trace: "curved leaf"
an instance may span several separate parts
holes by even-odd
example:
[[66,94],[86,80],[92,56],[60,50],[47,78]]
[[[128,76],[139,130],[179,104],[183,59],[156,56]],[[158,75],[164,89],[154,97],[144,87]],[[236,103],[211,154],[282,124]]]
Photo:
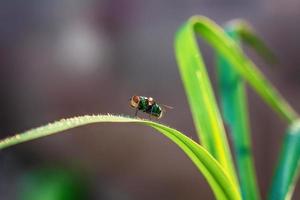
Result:
[[[197,46],[196,33],[198,34],[206,41],[221,55],[225,57],[235,70],[243,79],[247,81],[252,88],[262,97],[264,101],[282,117],[289,122],[291,122],[298,118],[298,115],[282,97],[274,87],[269,82],[251,60],[248,59],[243,53],[239,46],[229,37],[226,34],[217,24],[205,17],[201,16],[194,16],[182,27],[177,36],[177,42],[178,44],[176,49],[178,62],[186,67],[191,67],[191,65],[204,65]],[[189,44],[181,46],[185,49],[180,50],[179,43],[184,43],[184,41]]]
[[212,21],[205,17],[201,16],[194,16],[183,25],[176,35],[176,56],[179,66],[182,78],[185,86],[195,125],[199,136],[203,145],[222,165],[228,172],[233,180],[237,183],[236,178],[235,171],[233,166],[228,144],[220,116],[205,67],[197,42],[196,35],[198,35],[212,46],[216,52],[226,58],[236,72],[262,97],[264,101],[282,117],[289,122],[297,119],[298,115],[282,97],[272,85],[268,81],[259,70],[243,53],[239,46],[217,25]]
[[176,144],[184,151],[202,173],[210,185],[217,199],[222,200],[241,200],[240,195],[238,190],[229,177],[227,173],[221,166],[204,148],[183,134],[176,130],[155,122],[119,116],[107,115],[97,115],[89,116],[76,117],[67,119],[63,119],[59,121],[24,132],[0,141],[0,149],[3,149],[13,145],[54,134],[73,128],[85,125],[96,123],[110,122],[136,123],[146,125],[152,127],[157,130]]
[[238,185],[229,147],[223,124],[217,105],[216,101],[206,68],[201,55],[200,49],[198,47],[195,32],[202,34],[196,29],[198,20],[202,23],[202,18],[191,18],[177,33],[175,39],[175,44],[176,56],[181,76],[189,102],[194,122],[197,132],[199,138],[201,138],[201,142],[206,149],[215,157],[230,175],[230,176],[237,186]]

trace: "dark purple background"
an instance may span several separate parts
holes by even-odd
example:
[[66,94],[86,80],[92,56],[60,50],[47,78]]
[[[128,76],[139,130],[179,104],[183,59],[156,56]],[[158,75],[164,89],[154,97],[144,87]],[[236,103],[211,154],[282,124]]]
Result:
[[[76,115],[104,113],[114,113],[133,115],[134,111],[128,107],[128,98],[134,94],[152,96],[160,102],[176,107],[160,121],[185,133],[192,138],[196,138],[191,116],[174,57],[173,41],[175,32],[181,24],[191,16],[197,14],[204,15],[222,24],[231,19],[242,18],[249,21],[270,47],[274,50],[280,61],[276,66],[267,66],[250,50],[249,55],[297,111],[300,111],[300,66],[300,39],[300,1],[292,0],[255,0],[251,1],[241,0],[195,0],[185,1],[173,0],[147,1],[129,0],[125,1],[107,0],[96,1],[92,0],[44,0],[22,1],[11,0],[0,2],[0,138],[62,118]],[[19,177],[28,171],[51,165],[78,168],[90,178],[92,199],[122,199],[131,200],[144,199],[179,200],[214,199],[211,190],[190,160],[172,143],[152,129],[143,126],[122,124],[99,124],[67,131],[68,134],[61,134],[22,144],[0,152],[0,199],[15,199]],[[264,198],[271,179],[283,134],[288,125],[269,109],[255,93],[250,90],[249,98],[253,144],[259,184]],[[204,44],[203,51],[209,71],[215,83],[213,51]],[[300,198],[299,186],[294,199]]]

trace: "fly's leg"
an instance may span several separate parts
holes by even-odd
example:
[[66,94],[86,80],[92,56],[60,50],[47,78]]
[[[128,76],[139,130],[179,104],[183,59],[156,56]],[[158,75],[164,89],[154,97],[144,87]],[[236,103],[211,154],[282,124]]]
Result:
[[137,117],[138,112],[138,108],[137,110],[136,108],[135,117]]
[[151,121],[152,112],[153,106],[151,106],[151,110],[149,114],[149,120]]

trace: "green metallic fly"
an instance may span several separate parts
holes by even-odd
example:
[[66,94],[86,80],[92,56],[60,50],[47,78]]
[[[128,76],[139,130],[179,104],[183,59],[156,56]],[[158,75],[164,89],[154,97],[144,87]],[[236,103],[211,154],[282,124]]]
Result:
[[[136,109],[135,115],[136,117],[139,110],[148,114],[149,114],[150,120],[152,115],[158,119],[160,119],[163,115],[163,114],[165,111],[162,107],[156,103],[152,97],[136,96],[132,96],[130,99],[130,105],[131,107]],[[161,106],[172,109],[172,107],[164,105]]]

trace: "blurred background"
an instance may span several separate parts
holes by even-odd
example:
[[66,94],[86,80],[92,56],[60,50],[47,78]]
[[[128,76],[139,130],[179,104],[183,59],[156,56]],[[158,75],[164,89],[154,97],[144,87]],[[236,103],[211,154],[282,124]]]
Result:
[[[155,0],[149,1],[127,0],[36,0],[27,1],[6,0],[0,2],[0,133],[1,138],[62,118],[86,114],[111,113],[134,115],[134,111],[128,105],[129,96],[136,95],[154,96],[157,101],[175,107],[160,121],[185,133],[190,137],[196,139],[193,123],[174,57],[173,42],[175,32],[181,24],[191,16],[197,14],[204,15],[214,20],[221,25],[230,19],[241,18],[248,20],[278,57],[279,63],[273,66],[268,66],[252,52],[247,50],[249,55],[297,111],[300,111],[300,61],[299,57],[300,47],[299,37],[300,33],[300,1],[294,0],[189,0],[185,1],[173,0]],[[136,125],[118,124],[98,124],[74,129],[60,134],[19,145],[0,151],[0,200],[57,200],[61,199],[150,200],[215,199],[206,182],[189,159],[172,143],[152,129]],[[252,135],[259,185],[264,198],[268,189],[277,158],[281,140],[287,124],[270,110],[253,91],[249,89],[249,95]],[[212,49],[200,40],[211,79],[215,83],[214,57]],[[300,189],[297,185],[294,199],[300,199]]]

